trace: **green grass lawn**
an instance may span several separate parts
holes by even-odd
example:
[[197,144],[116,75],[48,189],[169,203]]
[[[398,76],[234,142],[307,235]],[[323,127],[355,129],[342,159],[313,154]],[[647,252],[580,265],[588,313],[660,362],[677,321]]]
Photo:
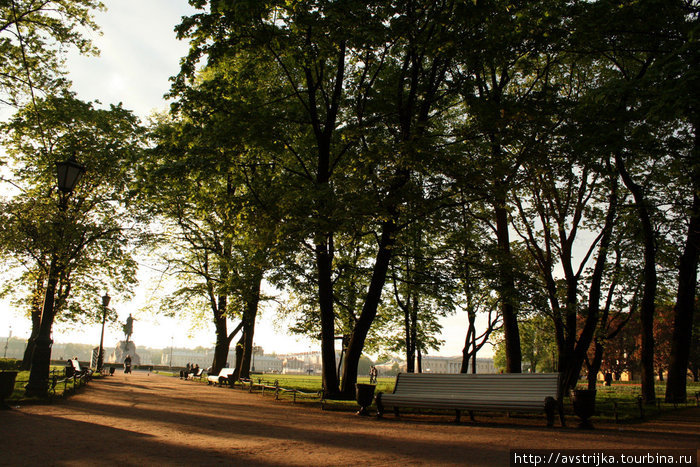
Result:
[[[11,396],[4,401],[10,406],[14,405],[32,403],[41,403],[47,401],[44,399],[25,396],[25,387],[28,382],[30,373],[29,371],[19,371],[15,380],[14,390]],[[61,397],[68,393],[73,393],[76,385],[72,379],[66,381],[63,377],[66,369],[62,366],[50,366],[51,375],[56,375],[59,380],[54,391],[49,391],[50,398]],[[97,378],[102,377],[99,375],[94,375],[93,378]],[[79,387],[82,384],[78,383]]]
[[[700,392],[700,383],[689,382],[687,388],[688,400],[686,404],[676,405],[663,402],[666,387],[665,382],[659,382],[656,386],[657,404],[640,406],[638,399],[641,395],[641,385],[637,382],[616,382],[611,386],[598,385],[596,396],[596,418],[604,420],[616,420],[621,423],[638,421],[644,418],[652,418],[675,409],[697,405],[696,393]],[[252,375],[255,382],[261,381],[273,386],[276,380],[281,388],[294,389],[311,393],[315,393],[321,390],[321,377],[316,375],[263,374],[265,375]],[[353,400],[348,401],[325,401],[325,408],[340,410],[357,410],[357,403]],[[395,377],[379,378],[375,392],[393,392]],[[570,400],[567,396],[564,401],[566,414],[573,416],[573,408]],[[369,383],[369,377],[360,377],[357,383]],[[301,399],[301,403],[313,403],[314,401]],[[282,395],[282,399],[290,396]],[[585,389],[585,384],[579,387]]]
[[[256,382],[260,380],[272,383],[278,381],[280,387],[308,392],[316,392],[321,390],[322,384],[320,375],[303,375],[281,374],[262,374],[260,375],[252,375],[252,379]],[[385,378],[379,378],[376,387],[375,392],[392,392],[394,387],[395,377],[387,377]],[[359,377],[357,383],[369,383],[369,377]]]
[[[696,396],[700,391],[700,383],[687,382],[687,402],[683,404],[671,404],[664,402],[666,386],[665,382],[656,382],[655,389],[657,403],[653,405],[640,405],[641,387],[640,382],[615,382],[610,386],[598,385],[596,389],[596,416],[603,419],[617,420],[621,422],[632,421],[637,421],[643,418],[652,418],[675,409],[691,406],[695,406],[699,403]],[[579,388],[585,389],[585,385],[580,385]]]

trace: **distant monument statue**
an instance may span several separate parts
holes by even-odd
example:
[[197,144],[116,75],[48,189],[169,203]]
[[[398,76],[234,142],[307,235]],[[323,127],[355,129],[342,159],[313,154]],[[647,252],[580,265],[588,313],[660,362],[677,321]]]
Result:
[[122,327],[125,335],[125,341],[128,345],[130,338],[133,332],[133,324],[134,318],[133,318],[130,313],[125,323]]
[[126,355],[131,355],[132,366],[138,366],[141,364],[140,357],[136,352],[136,347],[133,341],[130,340],[133,333],[133,323],[135,320],[130,314],[122,326],[125,337],[125,341],[120,341],[114,351],[109,360],[112,362],[118,363],[123,362]]

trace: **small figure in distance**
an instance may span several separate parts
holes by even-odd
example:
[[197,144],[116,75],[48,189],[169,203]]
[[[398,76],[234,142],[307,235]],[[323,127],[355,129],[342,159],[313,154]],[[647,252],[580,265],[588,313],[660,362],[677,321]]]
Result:
[[189,373],[191,368],[191,364],[188,362],[184,370],[180,370],[180,378],[183,379],[187,379]]
[[377,382],[378,371],[374,365],[373,364],[370,368],[369,374],[370,378],[370,384],[376,384]]
[[124,361],[124,372],[127,373],[131,373],[131,364],[132,360],[129,354],[128,356],[128,353]]

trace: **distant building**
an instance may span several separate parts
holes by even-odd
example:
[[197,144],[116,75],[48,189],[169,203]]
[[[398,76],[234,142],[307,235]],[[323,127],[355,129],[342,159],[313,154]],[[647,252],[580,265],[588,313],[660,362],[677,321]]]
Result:
[[267,373],[283,373],[283,360],[282,360],[276,356],[266,355],[260,355],[256,354],[252,362],[251,367],[252,371]]
[[[277,358],[281,360],[282,364],[282,368],[281,373],[290,374],[322,374],[322,359],[321,352],[316,351],[314,352],[306,352],[289,354],[277,355]],[[340,360],[340,353],[336,351],[336,368]]]
[[[462,357],[451,357],[425,356],[422,359],[422,371],[426,373],[460,373],[462,364]],[[494,363],[492,358],[477,358],[476,367],[476,373],[487,374],[493,374],[497,373]],[[468,373],[472,373],[471,366],[471,359],[469,362]]]
[[407,367],[406,366],[406,362],[398,358],[394,357],[387,361],[380,364],[376,364],[375,367],[377,370],[379,376],[387,376],[394,375],[399,372],[405,372]]

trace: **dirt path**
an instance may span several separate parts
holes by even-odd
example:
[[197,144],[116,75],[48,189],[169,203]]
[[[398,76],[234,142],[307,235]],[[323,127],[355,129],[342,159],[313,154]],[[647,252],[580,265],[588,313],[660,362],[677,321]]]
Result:
[[[119,373],[112,377],[94,381],[77,395],[50,405],[30,406],[0,412],[0,465],[15,465],[279,465],[509,465],[510,449],[696,449],[700,448],[700,408],[678,412],[668,418],[642,424],[621,426],[598,424],[595,431],[584,431],[571,427],[546,429],[544,419],[516,419],[477,417],[477,423],[467,422],[455,426],[450,416],[403,416],[398,420],[390,414],[380,419],[298,406],[236,389],[218,388],[173,378],[137,372],[131,375]],[[577,424],[572,417],[569,426]]]

